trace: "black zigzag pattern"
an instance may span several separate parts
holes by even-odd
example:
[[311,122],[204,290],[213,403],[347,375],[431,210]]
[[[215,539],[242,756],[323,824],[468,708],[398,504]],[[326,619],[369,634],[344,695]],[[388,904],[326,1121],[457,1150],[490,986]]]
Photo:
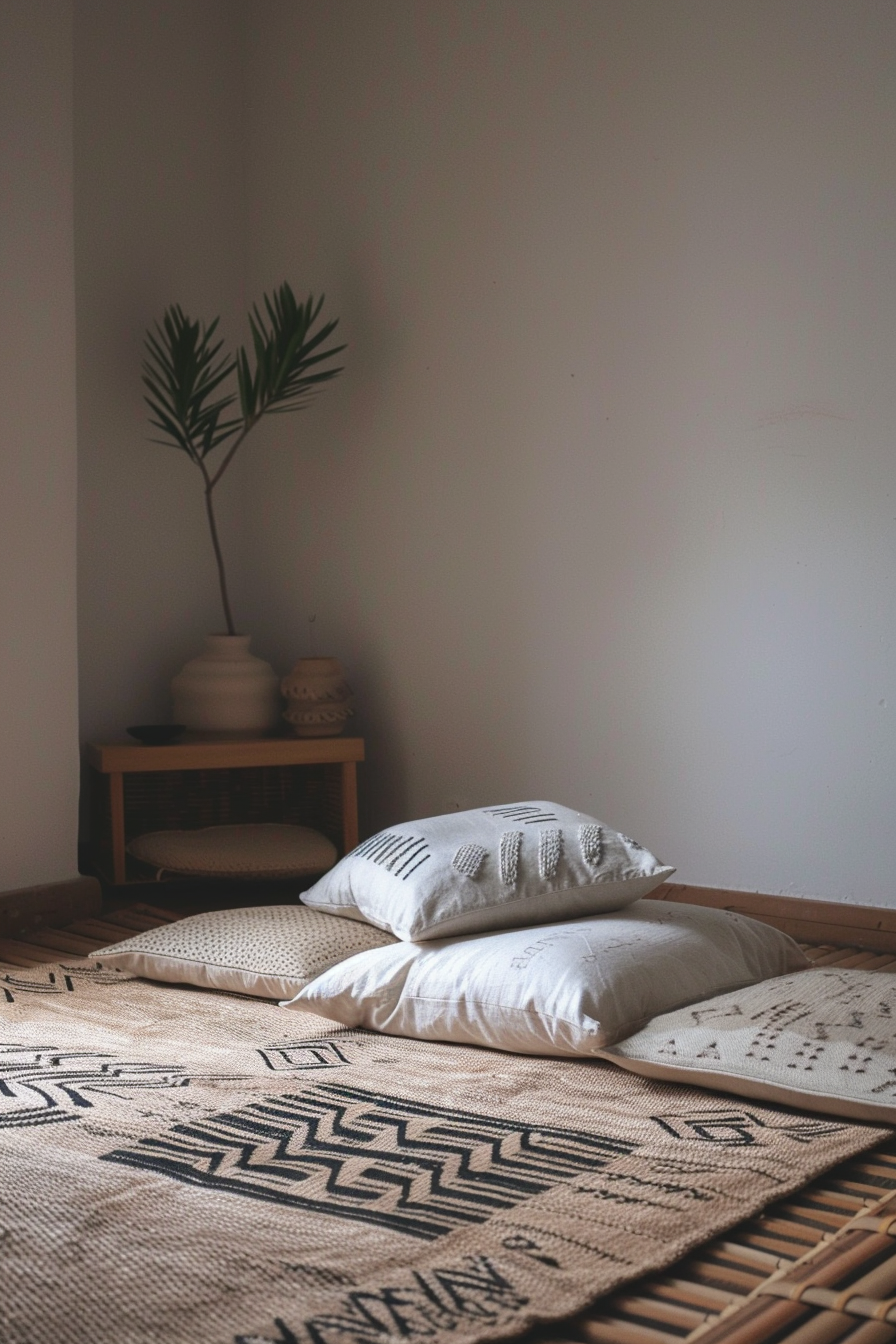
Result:
[[106,1154],[103,1159],[161,1173],[186,1182],[346,1219],[371,1223],[429,1241],[459,1227],[482,1222],[584,1171],[594,1171],[639,1146],[613,1137],[521,1123],[389,1097],[347,1086],[320,1084],[301,1094],[264,1098],[234,1112],[213,1115],[197,1123],[177,1125],[161,1135]]
[[165,1089],[187,1085],[190,1081],[180,1068],[123,1061],[101,1053],[60,1051],[50,1046],[26,1047],[0,1044],[0,1128],[19,1128],[71,1120],[94,1105],[89,1094],[99,1092],[120,1097],[135,1089]]
[[543,822],[558,820],[556,813],[544,810],[532,804],[514,804],[482,809],[485,814],[502,818],[508,821],[513,821],[527,825],[539,824]]

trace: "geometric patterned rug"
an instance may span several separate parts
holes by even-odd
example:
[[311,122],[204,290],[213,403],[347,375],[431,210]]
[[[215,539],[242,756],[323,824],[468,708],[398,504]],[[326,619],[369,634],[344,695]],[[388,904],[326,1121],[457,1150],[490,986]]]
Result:
[[258,999],[144,982],[75,957],[59,965],[0,969],[0,1338],[4,1344],[187,1341],[204,1344],[336,1344],[415,1339],[460,1344],[504,1336],[574,1313],[600,1294],[665,1265],[840,1161],[879,1142],[890,1131],[637,1078],[601,1062],[540,1059],[350,1031]]

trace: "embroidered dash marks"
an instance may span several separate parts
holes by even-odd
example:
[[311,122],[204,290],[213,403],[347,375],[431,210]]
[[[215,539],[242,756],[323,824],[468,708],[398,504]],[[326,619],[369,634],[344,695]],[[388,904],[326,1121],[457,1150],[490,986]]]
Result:
[[557,821],[558,817],[555,812],[547,811],[533,804],[523,803],[484,809],[486,815],[500,817],[506,820],[514,821],[529,825],[547,821]]
[[542,879],[551,879],[555,877],[559,867],[562,851],[562,843],[563,835],[561,830],[552,828],[541,831],[539,835],[539,871]]
[[487,856],[487,851],[483,846],[475,843],[469,843],[459,847],[452,860],[452,865],[456,871],[469,878],[475,879],[481,870],[484,861]]
[[406,881],[414,871],[430,858],[430,848],[425,838],[386,832],[381,832],[362,844],[353,853],[377,864],[401,879]]
[[600,865],[603,855],[603,844],[602,829],[600,825],[595,823],[586,823],[579,827],[578,835],[582,855],[585,862],[591,867],[595,868]]
[[515,885],[518,879],[519,871],[519,860],[522,837],[522,832],[516,831],[508,831],[501,836],[500,845],[500,873],[502,882],[506,885],[511,886]]

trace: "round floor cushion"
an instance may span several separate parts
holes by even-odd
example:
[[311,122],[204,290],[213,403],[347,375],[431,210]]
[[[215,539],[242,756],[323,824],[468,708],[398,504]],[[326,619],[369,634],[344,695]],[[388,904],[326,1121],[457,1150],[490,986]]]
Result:
[[334,844],[321,833],[309,827],[272,823],[215,826],[196,830],[172,830],[147,833],[132,840],[127,848],[135,858],[159,870],[187,875],[242,879],[288,878],[323,872],[334,865],[338,856]]

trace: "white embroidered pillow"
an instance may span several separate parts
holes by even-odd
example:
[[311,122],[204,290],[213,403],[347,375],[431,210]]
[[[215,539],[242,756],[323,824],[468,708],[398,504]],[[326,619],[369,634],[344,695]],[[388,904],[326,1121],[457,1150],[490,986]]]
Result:
[[405,940],[417,941],[533,924],[623,908],[646,894],[674,873],[641,845],[585,814],[548,802],[530,802],[463,811],[397,825],[360,844],[300,898],[310,907],[374,924]]
[[646,899],[621,912],[550,925],[439,942],[398,943],[356,956],[330,969],[298,993],[289,1006],[316,1013],[352,1027],[362,1026],[394,1035],[485,1046],[524,1054],[595,1055],[606,1045],[634,1031],[653,1016],[721,992],[810,965],[794,940],[777,930],[746,917],[719,910]]
[[199,914],[144,932],[93,953],[101,962],[150,979],[193,985],[282,1000],[333,965],[362,951],[385,946],[395,941],[390,935],[372,927],[337,920],[295,904],[219,911]]
[[875,1123],[896,1123],[896,975],[847,967],[821,967],[715,997],[658,1017],[640,1031],[603,1052],[603,1057],[642,1076],[702,1087]]

